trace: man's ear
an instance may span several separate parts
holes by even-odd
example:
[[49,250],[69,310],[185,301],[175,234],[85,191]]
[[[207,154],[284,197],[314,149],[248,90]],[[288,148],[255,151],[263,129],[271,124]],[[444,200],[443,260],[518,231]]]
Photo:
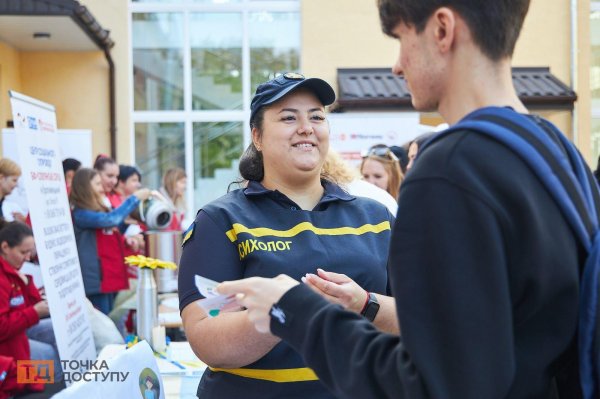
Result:
[[433,25],[434,40],[440,52],[445,53],[449,51],[452,47],[456,38],[457,19],[457,15],[455,11],[447,7],[441,7],[435,11],[430,20]]

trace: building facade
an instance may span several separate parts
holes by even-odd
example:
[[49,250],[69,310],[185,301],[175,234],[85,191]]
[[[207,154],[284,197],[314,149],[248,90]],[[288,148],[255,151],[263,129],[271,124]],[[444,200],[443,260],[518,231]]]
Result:
[[[336,87],[339,68],[389,68],[398,55],[398,42],[382,35],[374,1],[346,0],[80,0],[115,43],[110,52],[114,65],[114,94],[111,94],[106,55],[97,48],[73,49],[48,40],[45,47],[26,47],[6,33],[6,28],[0,27],[0,94],[12,89],[55,105],[59,128],[88,128],[93,130],[93,152],[110,153],[112,147],[119,163],[136,163],[144,173],[144,183],[157,188],[163,171],[172,166],[184,167],[188,175],[188,203],[194,210],[226,192],[227,184],[236,178],[236,160],[249,142],[250,131],[248,121],[251,96],[257,84],[282,71],[292,70],[323,78]],[[594,169],[600,149],[600,1],[580,0],[533,0],[512,64],[521,67],[549,67],[551,73],[576,91],[577,99],[572,110],[542,109],[538,111],[553,121],[572,138]],[[0,121],[4,127],[11,118],[8,96],[3,93],[0,97]],[[421,123],[435,125],[441,121],[437,115],[418,114]],[[115,134],[111,140],[111,114],[114,118]],[[0,15],[0,26],[6,20],[11,15]],[[37,28],[56,28],[50,22]],[[116,100],[111,113],[111,96]]]

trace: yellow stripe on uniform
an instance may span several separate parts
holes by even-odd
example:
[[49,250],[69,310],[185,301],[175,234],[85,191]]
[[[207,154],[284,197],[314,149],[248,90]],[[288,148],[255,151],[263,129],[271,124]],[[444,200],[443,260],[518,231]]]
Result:
[[371,224],[367,224],[357,227],[349,227],[323,228],[315,227],[311,222],[302,222],[287,230],[277,230],[263,227],[249,228],[241,224],[235,223],[232,225],[232,229],[225,233],[232,243],[237,240],[237,235],[243,233],[247,233],[255,237],[271,236],[285,238],[293,237],[304,231],[310,231],[318,235],[329,235],[333,236],[342,235],[361,235],[367,233],[379,233],[386,230],[391,230],[389,221],[385,221],[375,225]]
[[194,231],[192,230],[190,230],[190,231],[186,233],[183,239],[183,243],[184,243],[190,238]]
[[319,380],[318,378],[312,369],[308,368],[278,369],[254,369],[242,368],[232,369],[216,368],[208,367],[214,372],[224,372],[243,377],[282,383],[290,382],[313,381]]
[[195,222],[193,222],[184,233],[184,235],[182,241],[182,246],[191,238],[194,232],[195,228]]

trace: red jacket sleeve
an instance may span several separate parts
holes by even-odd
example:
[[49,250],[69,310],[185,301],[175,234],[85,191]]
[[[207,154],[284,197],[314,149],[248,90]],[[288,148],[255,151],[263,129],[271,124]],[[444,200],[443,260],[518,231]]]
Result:
[[29,305],[33,305],[41,301],[42,299],[37,288],[34,283],[33,278],[31,275],[26,275],[28,279],[28,283],[26,287],[25,298],[27,304]]
[[[0,282],[0,323],[3,327],[0,331],[0,342],[12,338],[17,334],[24,332],[28,328],[38,323],[39,319],[38,315],[32,305],[15,310],[10,308],[10,282],[4,278],[2,282]],[[28,296],[28,292],[23,292],[24,296]]]

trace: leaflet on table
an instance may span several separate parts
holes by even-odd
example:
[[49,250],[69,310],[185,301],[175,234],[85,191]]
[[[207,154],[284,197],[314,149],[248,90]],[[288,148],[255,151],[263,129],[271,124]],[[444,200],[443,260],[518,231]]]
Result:
[[201,295],[202,295],[206,298],[198,301],[198,305],[203,308],[209,317],[215,317],[221,312],[235,310],[239,308],[233,295],[229,296],[217,294],[216,287],[219,283],[215,281],[196,275],[195,278],[195,284]]

